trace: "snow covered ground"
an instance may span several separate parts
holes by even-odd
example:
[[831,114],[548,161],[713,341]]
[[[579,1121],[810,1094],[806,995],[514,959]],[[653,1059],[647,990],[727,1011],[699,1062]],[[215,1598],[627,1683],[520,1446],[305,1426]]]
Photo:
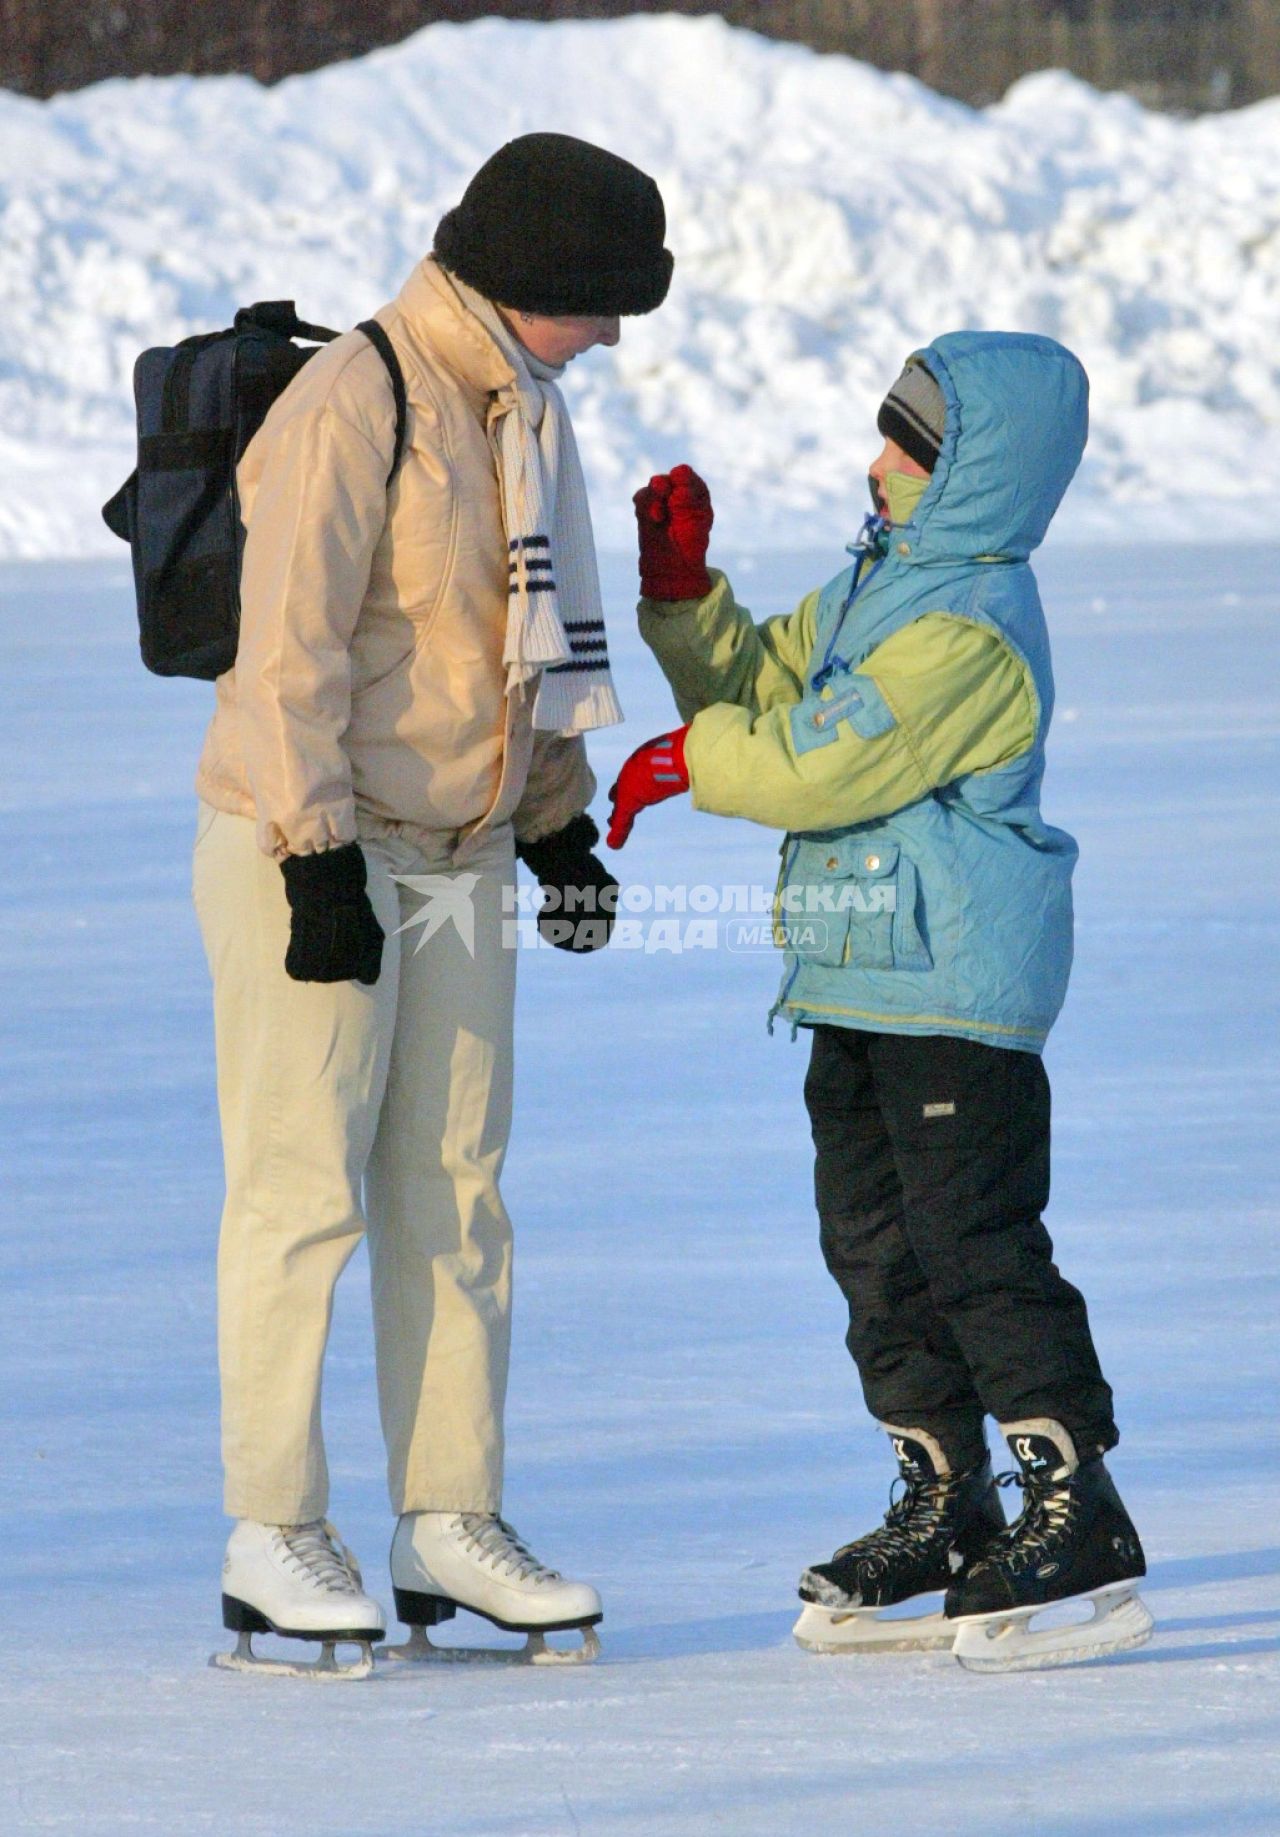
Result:
[[[0,1529],[0,1831],[18,1833],[521,1837],[815,1836],[972,1837],[1273,1837],[1280,1828],[1280,1479],[1275,1414],[1280,1365],[1275,1156],[1278,845],[1276,548],[1052,550],[1043,565],[1061,683],[1046,810],[1081,837],[1079,968],[1049,1059],[1056,1090],[1056,1182],[1050,1222],[1064,1267],[1085,1286],[1126,1436],[1111,1464],[1147,1542],[1155,1642],[1111,1663],[1019,1678],[971,1678],[943,1654],[820,1661],[790,1643],[795,1573],[884,1509],[888,1450],[864,1418],[816,1245],[800,1087],[805,1048],[763,1034],[775,960],[726,950],[522,959],[519,1113],[507,1184],[520,1244],[508,1509],[539,1549],[600,1583],[607,1605],[603,1662],[579,1673],[443,1669],[333,1689],[214,1673],[220,1556],[212,1279],[220,1179],[205,968],[187,898],[192,772],[209,691],[148,678],[137,663],[121,566],[13,562],[0,569],[0,1245]],[[337,1520],[385,1599],[387,1536],[362,1258],[343,1286],[326,1396]],[[631,882],[768,882],[773,839],[674,805],[646,816],[621,861]],[[627,725],[595,746],[602,785],[626,748],[670,722],[665,693],[628,620],[629,563],[606,580]],[[733,564],[757,615],[785,608],[842,559],[836,550]]]
[[46,102],[0,94],[0,555],[57,556],[111,548],[96,509],[129,468],[131,364],[142,347],[228,323],[237,304],[295,296],[308,319],[351,325],[397,289],[477,165],[512,134],[553,127],[605,142],[656,174],[668,203],[677,279],[664,311],[630,327],[615,359],[582,366],[572,380],[575,413],[609,541],[626,541],[626,497],[637,479],[684,456],[717,478],[722,531],[751,546],[831,542],[848,492],[848,427],[864,426],[908,349],[960,324],[1051,332],[1079,350],[1094,380],[1095,437],[1068,516],[1078,532],[1173,532],[1208,498],[1216,527],[1270,534],[1280,482],[1280,100],[1188,123],[1052,73],[1026,78],[999,105],[977,113],[905,78],[732,30],[716,18],[647,17],[601,23],[434,25],[401,45],[264,90],[245,77],[116,81]]

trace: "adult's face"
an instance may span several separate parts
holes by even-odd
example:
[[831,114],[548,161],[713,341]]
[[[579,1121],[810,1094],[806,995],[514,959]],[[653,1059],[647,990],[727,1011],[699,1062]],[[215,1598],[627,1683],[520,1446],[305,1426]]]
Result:
[[615,346],[620,340],[621,324],[619,316],[551,316],[523,313],[500,306],[500,313],[517,338],[532,355],[548,365],[561,366],[596,345]]

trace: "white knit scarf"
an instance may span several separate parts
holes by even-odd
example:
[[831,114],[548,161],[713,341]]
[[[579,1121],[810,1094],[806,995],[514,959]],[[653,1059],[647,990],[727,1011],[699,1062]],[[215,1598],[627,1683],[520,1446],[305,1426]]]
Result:
[[490,423],[496,447],[509,558],[509,609],[503,657],[507,670],[507,694],[541,673],[532,717],[535,729],[572,734],[619,723],[623,718],[609,666],[596,552],[584,477],[571,421],[556,382],[565,367],[545,365],[522,346],[489,300],[451,274],[448,279],[464,304],[489,332],[514,370],[514,382],[498,394],[498,413]]

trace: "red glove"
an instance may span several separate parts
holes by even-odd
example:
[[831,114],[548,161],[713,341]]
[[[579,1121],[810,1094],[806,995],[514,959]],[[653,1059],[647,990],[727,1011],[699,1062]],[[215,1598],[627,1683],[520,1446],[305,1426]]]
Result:
[[657,475],[633,497],[639,529],[639,567],[642,593],[647,598],[665,601],[700,599],[710,591],[711,584],[705,562],[714,515],[707,485],[688,465],[679,465],[668,475]]
[[620,849],[629,837],[637,814],[643,809],[689,790],[690,781],[684,758],[685,727],[647,741],[625,761],[609,794],[613,808],[606,842],[611,848]]

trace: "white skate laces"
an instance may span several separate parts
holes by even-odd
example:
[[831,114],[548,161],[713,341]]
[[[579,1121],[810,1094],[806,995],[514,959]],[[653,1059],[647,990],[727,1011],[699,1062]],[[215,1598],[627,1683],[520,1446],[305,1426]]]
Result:
[[[411,1631],[407,1644],[383,1649],[387,1658],[415,1662],[444,1659],[468,1662],[557,1664],[590,1662],[600,1651],[594,1628],[603,1615],[599,1594],[589,1584],[569,1581],[560,1572],[542,1563],[509,1523],[493,1512],[448,1510],[402,1514],[392,1543],[391,1570],[397,1616]],[[454,1618],[460,1609],[505,1630],[526,1635],[523,1649],[434,1645],[429,1631]],[[579,1632],[582,1645],[569,1649],[548,1647],[547,1634]]]
[[324,1592],[359,1596],[364,1591],[361,1574],[354,1554],[342,1542],[332,1524],[325,1520],[316,1520],[300,1525],[272,1527],[271,1546],[290,1574]]
[[561,1582],[562,1574],[541,1563],[510,1525],[498,1516],[478,1513],[457,1514],[452,1527],[459,1531],[462,1548],[499,1576],[511,1578],[520,1583],[530,1582],[535,1586]]
[[[855,1554],[865,1568],[869,1577],[884,1571],[900,1557],[916,1555],[929,1548],[938,1536],[949,1532],[946,1507],[956,1480],[951,1475],[929,1479],[907,1479],[898,1475],[891,1488],[889,1511],[882,1525],[835,1552],[831,1562]],[[906,1489],[895,1501],[892,1493],[900,1483]]]
[[[373,1663],[372,1644],[385,1634],[385,1616],[377,1602],[366,1596],[356,1558],[325,1519],[288,1524],[238,1519],[229,1539],[222,1569],[223,1626],[237,1634],[235,1651],[214,1654],[212,1661],[216,1668],[320,1679],[345,1679],[369,1676]],[[322,1647],[319,1660],[261,1657],[254,1651],[252,1641],[257,1634],[273,1634],[283,1639],[316,1642]],[[353,1663],[338,1663],[337,1647],[356,1646],[359,1656]]]
[[1038,1564],[1055,1553],[1064,1540],[1074,1535],[1079,1514],[1077,1495],[1071,1484],[1071,1476],[1064,1467],[1051,1474],[1024,1474],[1016,1470],[998,1475],[996,1481],[998,1487],[1015,1486],[1022,1490],[1024,1501],[1022,1514],[994,1538],[981,1560],[981,1566],[992,1564],[1016,1572]]

